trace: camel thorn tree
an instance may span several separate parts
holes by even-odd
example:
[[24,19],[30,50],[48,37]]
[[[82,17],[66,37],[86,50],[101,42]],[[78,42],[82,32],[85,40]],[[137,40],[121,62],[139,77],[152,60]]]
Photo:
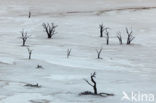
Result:
[[32,54],[32,50],[29,48],[27,48],[28,52],[28,58],[30,61]]
[[71,50],[73,49],[67,49],[67,57],[68,59],[71,54]]
[[92,88],[93,86],[94,94],[97,95],[97,90],[96,81],[93,79],[96,78],[96,72],[92,73],[91,72],[90,80],[91,78],[91,82],[94,84],[91,84],[88,80],[84,79]]
[[103,36],[103,32],[108,30],[109,29],[111,28],[106,27],[102,24],[99,25],[100,31],[100,35],[101,39]]
[[130,45],[131,43],[135,38],[133,34],[133,31],[128,29],[126,26],[126,32],[128,36],[127,39],[127,45]]
[[95,80],[96,76],[96,72],[92,73],[91,72],[90,79],[92,83],[91,84],[88,80],[84,79],[85,82],[92,87],[94,92],[86,91],[79,94],[80,95],[94,95],[103,97],[110,96],[114,96],[114,94],[106,93],[100,92],[102,93],[98,93],[97,88],[97,84]]
[[42,25],[47,35],[47,36],[49,39],[53,37],[54,35],[55,33],[56,35],[56,30],[55,30],[57,26],[58,25],[53,24],[55,23],[48,24],[50,23],[43,23]]
[[103,59],[101,57],[101,53],[103,49],[103,48],[98,49],[100,50],[96,49],[97,55],[97,59]]
[[26,33],[23,29],[23,31],[21,31],[21,37],[20,37],[22,41],[22,46],[25,46],[26,44],[27,39],[31,36],[28,36],[27,31]]
[[31,11],[29,11],[28,18],[31,18]]
[[122,39],[121,32],[117,32],[117,37],[119,41],[120,45],[122,45],[123,44]]
[[106,39],[106,44],[109,45],[109,33],[107,29],[105,33],[106,37],[105,36]]

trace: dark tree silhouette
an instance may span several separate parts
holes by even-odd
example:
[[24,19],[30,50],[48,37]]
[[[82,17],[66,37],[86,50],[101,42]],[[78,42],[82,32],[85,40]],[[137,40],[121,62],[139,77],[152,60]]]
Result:
[[42,25],[46,33],[48,38],[52,38],[53,35],[57,33],[56,32],[55,30],[57,26],[58,25],[54,25],[54,23],[48,24],[50,23],[45,24],[47,23],[43,23]]
[[29,37],[26,31],[25,33],[24,29],[22,32],[21,30],[21,37],[20,37],[22,40],[22,46],[25,46],[27,40],[30,36]]
[[104,27],[102,23],[100,26],[99,24],[100,32],[100,37],[104,37],[103,36]]
[[118,32],[117,35],[117,37],[119,41],[120,45],[124,44],[122,43],[122,39],[121,32]]
[[29,10],[28,18],[31,18],[31,12]]
[[67,57],[68,59],[71,54],[71,50],[73,49],[67,49]]
[[30,57],[28,57],[30,61],[32,54],[32,50],[29,49],[31,48],[27,48],[29,56]]
[[93,87],[94,93],[96,96],[98,94],[97,91],[96,81],[93,79],[96,78],[96,72],[93,73],[92,72],[90,78],[93,84],[91,84],[88,80],[84,79],[89,85]]
[[131,43],[134,39],[135,38],[132,33],[133,33],[132,29],[131,31],[127,29],[129,28],[126,28],[126,32],[128,36],[127,39],[127,45],[130,45]]
[[96,76],[96,72],[92,73],[91,72],[90,78],[92,83],[91,84],[88,80],[84,79],[85,81],[86,83],[87,81],[87,85],[88,84],[92,87],[94,92],[86,91],[79,94],[80,95],[94,95],[103,97],[110,96],[114,96],[114,94],[106,93],[103,92],[99,93],[98,94],[97,88],[97,84],[95,80]]
[[100,37],[103,37],[103,32],[108,30],[110,28],[103,26],[105,25],[101,24],[99,25],[100,31]]
[[109,33],[106,29],[105,35],[106,35],[105,39],[106,37],[106,44],[109,45]]
[[101,48],[100,50],[96,49],[97,53],[97,59],[103,59],[99,56],[101,56],[101,53],[103,49]]

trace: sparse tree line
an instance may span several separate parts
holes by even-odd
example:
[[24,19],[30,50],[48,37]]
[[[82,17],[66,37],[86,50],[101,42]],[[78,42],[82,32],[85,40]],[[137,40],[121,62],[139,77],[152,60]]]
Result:
[[[110,34],[108,30],[111,28],[106,27],[102,24],[99,25],[100,32],[100,36],[101,38],[104,37],[106,38],[106,44],[109,45],[110,38]],[[135,37],[134,36],[132,29],[130,31],[127,27],[125,28],[127,36],[127,40],[126,44],[129,45],[131,44]],[[116,38],[119,40],[119,44],[122,45],[123,43],[123,39],[121,33],[122,32],[117,32]]]
[[[42,26],[43,26],[43,30],[44,30],[46,34],[48,39],[54,38],[52,37],[57,33],[56,30],[56,29],[58,26],[53,23],[43,23]],[[106,37],[106,45],[109,45],[110,44],[109,40],[110,42],[110,36],[109,29],[111,28],[107,27],[105,27],[102,23],[100,26],[99,24],[100,32],[100,38],[104,37],[105,39]],[[126,44],[129,45],[131,44],[135,37],[134,38],[133,32],[131,29],[130,31],[127,27],[125,28],[127,36],[127,40]],[[19,32],[21,33],[21,37],[20,37],[22,41],[22,46],[26,46],[26,42],[30,37],[27,32],[23,30],[24,31]],[[123,38],[121,34],[121,32],[117,32],[116,37],[118,40],[120,45],[124,44],[123,43]],[[96,50],[97,52],[97,57],[98,59],[102,59],[100,56],[102,51],[102,47],[100,50]],[[73,49],[67,49],[67,58],[69,58],[71,54],[71,50]],[[29,59],[31,59],[32,50],[29,49],[31,48],[26,48],[28,49]],[[29,16],[31,17],[31,12],[29,12]]]
[[[43,23],[42,25],[45,32],[46,32],[47,36],[47,38],[51,39],[57,32],[56,33],[56,29],[58,26],[53,23]],[[100,26],[99,24],[100,32],[100,36],[101,38],[104,37],[106,38],[106,45],[109,45],[110,38],[110,34],[108,30],[110,29],[110,28],[103,26],[103,24],[101,24]],[[129,30],[126,26],[125,31],[126,29],[127,39],[127,43],[125,44],[130,45],[135,38],[135,37],[132,30]],[[25,46],[26,44],[27,39],[31,37],[27,34],[27,32],[23,30],[24,31],[21,31],[22,46]],[[119,40],[119,44],[123,45],[121,44],[123,44],[123,39],[121,33],[122,32],[117,32],[116,38]]]

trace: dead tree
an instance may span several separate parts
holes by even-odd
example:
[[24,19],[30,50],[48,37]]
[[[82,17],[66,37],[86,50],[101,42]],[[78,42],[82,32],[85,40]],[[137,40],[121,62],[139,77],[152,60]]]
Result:
[[28,19],[29,18],[31,18],[31,12],[29,11]]
[[71,50],[73,49],[67,49],[67,57],[68,59],[71,54]]
[[92,73],[91,72],[90,78],[92,83],[91,84],[88,80],[84,79],[85,81],[86,82],[92,87],[94,92],[87,91],[83,92],[82,92],[78,95],[94,95],[104,97],[110,96],[114,96],[114,94],[110,93],[103,93],[105,92],[98,93],[97,90],[97,84],[95,80],[94,80],[96,77],[96,72]]
[[30,48],[27,48],[29,56],[28,55],[29,61],[31,59],[32,51]]
[[25,46],[27,40],[30,36],[29,37],[26,31],[25,33],[24,29],[22,32],[21,30],[21,37],[20,37],[22,40],[22,46]]
[[104,27],[102,23],[100,26],[99,24],[100,32],[100,37],[104,37],[103,36]]
[[57,26],[58,25],[54,25],[54,23],[48,24],[50,23],[45,24],[47,23],[43,23],[42,25],[46,33],[48,38],[52,38],[53,35],[57,33],[56,32],[55,30]]
[[105,25],[101,24],[99,25],[100,31],[100,37],[103,37],[103,32],[108,30],[110,28],[103,26]]
[[90,77],[93,84],[91,84],[88,80],[84,79],[89,85],[93,87],[94,93],[95,95],[99,94],[97,92],[96,81],[93,79],[96,78],[96,74],[95,71],[92,75],[92,72]]
[[101,53],[103,49],[102,48],[99,50],[96,49],[97,53],[97,59],[103,59],[99,56],[101,56]]
[[121,32],[118,32],[117,35],[117,37],[119,41],[120,45],[124,44],[122,43],[122,39]]
[[131,31],[127,29],[129,28],[126,28],[126,32],[128,36],[127,39],[127,45],[130,45],[131,43],[134,39],[135,38],[132,33],[133,33],[132,29]]
[[106,44],[109,45],[109,33],[107,29],[105,33],[106,37],[105,36],[106,39]]

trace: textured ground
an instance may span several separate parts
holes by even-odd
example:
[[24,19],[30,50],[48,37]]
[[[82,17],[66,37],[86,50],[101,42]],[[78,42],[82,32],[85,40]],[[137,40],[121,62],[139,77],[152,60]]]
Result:
[[[0,0],[0,69],[0,103],[96,103],[102,103],[106,102],[113,103],[124,103],[126,102],[121,100],[123,90],[129,93],[132,91],[140,91],[144,93],[151,93],[156,94],[155,84],[156,80],[155,78],[156,69],[155,71],[156,63],[155,65],[156,57],[156,32],[155,28],[156,20],[155,21],[156,13],[156,9],[149,7],[155,7],[156,2],[152,0],[95,0],[38,0],[34,1],[30,0],[26,1],[20,0],[5,1]],[[78,96],[80,92],[88,90],[92,91],[92,88],[83,81],[84,78],[89,79],[90,73],[95,71],[97,74],[97,81],[98,91],[101,92],[114,93],[116,96],[104,98],[95,96]],[[126,41],[125,27],[133,28],[134,33],[136,37],[132,45],[129,46],[125,45],[119,45],[118,41],[115,37],[117,32],[121,30],[124,40],[124,44]],[[57,32],[53,39],[47,39],[42,27],[42,22],[53,22],[58,25]],[[28,32],[32,37],[26,42],[32,50],[33,48],[32,60],[27,59],[28,55],[26,47],[21,47],[20,32],[23,29]],[[111,38],[109,46],[105,45],[105,38],[99,38],[99,30],[98,25],[102,23],[111,28],[110,31]],[[96,49],[103,47],[102,55],[100,56],[104,59],[100,60],[96,59]],[[43,87],[39,88],[32,88],[23,86],[28,83],[38,83]],[[72,50],[70,58],[66,59],[66,51],[68,48],[72,48]],[[32,11],[32,18],[28,19],[27,16],[29,11]],[[42,65],[44,69],[35,69],[38,64]],[[145,10],[139,9],[143,7],[151,8]],[[127,100],[126,103],[130,103]],[[133,8],[135,9],[128,9]]]

